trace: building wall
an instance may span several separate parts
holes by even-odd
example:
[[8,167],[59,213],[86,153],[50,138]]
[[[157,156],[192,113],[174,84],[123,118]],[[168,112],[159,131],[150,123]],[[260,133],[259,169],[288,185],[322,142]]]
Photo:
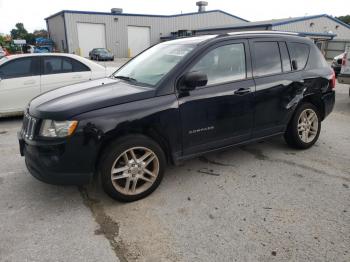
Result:
[[[318,18],[305,20],[277,26],[273,26],[273,30],[289,31],[294,32],[298,32],[319,33],[326,33],[331,32],[337,35],[334,39],[350,39],[350,29],[343,25],[329,18],[325,17],[320,17]],[[309,24],[314,23],[312,27]]]
[[[193,30],[203,27],[226,25],[245,22],[240,19],[221,12],[210,12],[179,16],[162,17],[154,16],[126,15],[113,15],[89,14],[69,13],[65,13],[68,48],[68,52],[73,53],[73,52],[77,53],[79,49],[77,26],[77,23],[81,22],[86,23],[100,23],[105,25],[106,31],[106,47],[112,51],[117,57],[127,57],[128,53],[128,45],[127,26],[146,26],[150,27],[151,37],[151,45],[156,44],[160,42],[160,37],[169,35],[171,32],[181,30]],[[48,24],[63,24],[63,20],[59,21],[55,18],[61,16],[59,15],[48,19]],[[55,25],[48,28],[53,35],[58,34],[56,31],[63,27],[60,25]],[[53,40],[57,43],[58,37]]]
[[50,37],[54,42],[56,46],[56,49],[63,52],[63,51],[67,51],[67,44],[65,32],[64,23],[64,18],[63,13],[62,15],[58,15],[48,20],[47,19],[47,24],[48,30]]

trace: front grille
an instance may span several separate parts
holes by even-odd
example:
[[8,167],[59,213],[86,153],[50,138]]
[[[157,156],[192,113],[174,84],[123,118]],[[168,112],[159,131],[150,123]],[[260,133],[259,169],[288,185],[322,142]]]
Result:
[[22,127],[21,132],[22,137],[24,137],[30,140],[32,140],[34,136],[37,125],[38,120],[35,118],[29,115],[28,112],[25,112],[24,115]]

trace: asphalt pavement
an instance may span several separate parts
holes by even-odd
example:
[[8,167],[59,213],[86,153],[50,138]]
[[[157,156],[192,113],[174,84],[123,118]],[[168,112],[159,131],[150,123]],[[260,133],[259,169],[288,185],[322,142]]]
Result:
[[303,151],[294,150],[287,147],[282,139],[278,138],[207,155],[187,161],[176,167],[169,167],[161,185],[150,197],[137,202],[125,204],[114,201],[105,195],[97,182],[82,188],[54,186],[42,183],[30,176],[19,153],[16,134],[21,124],[21,118],[0,119],[0,261],[167,261],[350,261],[350,102],[347,85],[337,85],[336,105],[333,113],[323,122],[320,138],[313,148]]

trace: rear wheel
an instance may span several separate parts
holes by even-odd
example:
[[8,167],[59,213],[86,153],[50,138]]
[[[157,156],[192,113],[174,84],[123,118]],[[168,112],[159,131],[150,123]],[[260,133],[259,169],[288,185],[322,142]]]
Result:
[[162,179],[166,163],[164,153],[158,144],[152,140],[144,136],[138,135],[134,135],[125,137],[114,142],[106,151],[100,164],[101,179],[103,187],[106,193],[114,199],[126,202],[136,201],[149,195],[158,187]]
[[304,103],[297,109],[287,128],[286,132],[284,136],[286,141],[288,145],[294,148],[302,149],[306,149],[311,147],[317,141],[320,134],[321,128],[321,120],[319,112],[317,108],[313,104],[309,103]]

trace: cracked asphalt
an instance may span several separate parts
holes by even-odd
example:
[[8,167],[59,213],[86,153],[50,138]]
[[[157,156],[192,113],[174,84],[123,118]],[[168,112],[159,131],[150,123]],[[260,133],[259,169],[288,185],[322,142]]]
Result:
[[19,154],[16,135],[22,121],[18,118],[0,120],[0,261],[186,261],[350,261],[350,100],[347,86],[338,84],[335,111],[323,122],[322,130],[318,143],[307,151],[299,151],[288,148],[280,138],[210,154],[187,161],[176,167],[169,167],[161,185],[150,197],[137,202],[126,204],[115,202],[103,193],[97,181],[83,188],[54,186],[41,183],[29,175]]

